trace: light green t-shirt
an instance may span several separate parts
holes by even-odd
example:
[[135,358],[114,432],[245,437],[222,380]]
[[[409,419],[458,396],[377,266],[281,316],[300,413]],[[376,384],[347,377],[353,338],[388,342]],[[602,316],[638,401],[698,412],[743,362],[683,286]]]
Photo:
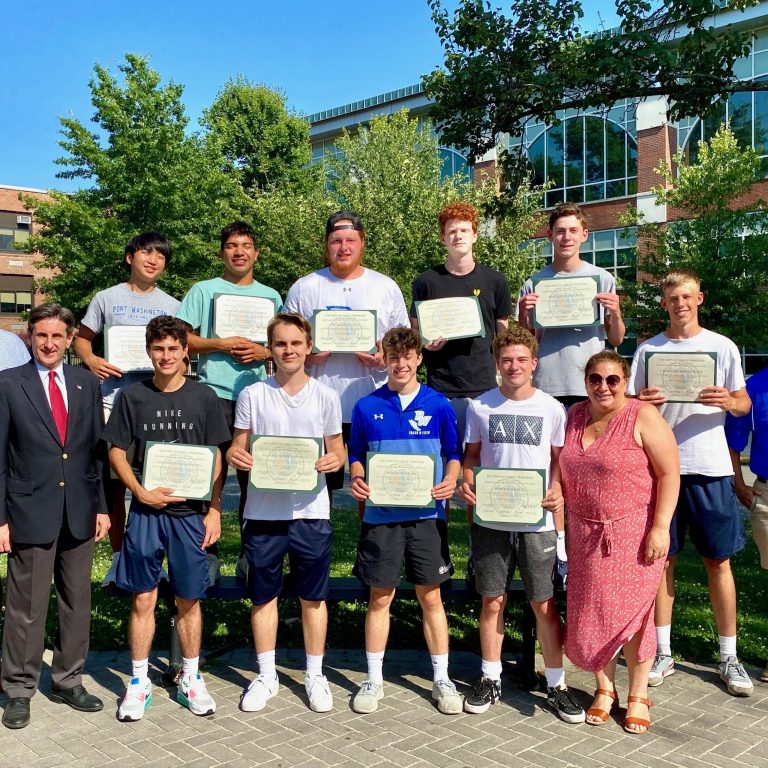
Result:
[[[249,285],[239,286],[220,278],[197,282],[185,296],[175,317],[188,324],[203,338],[212,338],[213,308],[213,298],[215,294],[227,294],[275,299],[277,312],[282,308],[282,301],[278,292],[256,281]],[[212,388],[221,399],[236,400],[240,392],[247,386],[267,378],[264,363],[237,364],[229,354],[219,352],[199,355],[198,372],[199,380]]]

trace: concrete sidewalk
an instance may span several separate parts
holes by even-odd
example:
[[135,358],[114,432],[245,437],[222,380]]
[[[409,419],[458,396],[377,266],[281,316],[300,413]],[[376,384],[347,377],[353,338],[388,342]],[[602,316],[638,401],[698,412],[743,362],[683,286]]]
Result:
[[[431,667],[425,651],[389,651],[385,660],[386,695],[374,715],[360,716],[350,710],[350,699],[365,674],[363,650],[333,650],[326,656],[326,671],[335,699],[335,710],[326,714],[311,713],[306,706],[303,684],[303,651],[278,652],[281,691],[261,713],[241,713],[238,708],[239,693],[253,676],[253,652],[243,649],[214,660],[203,673],[219,707],[211,718],[198,718],[175,702],[175,689],[165,690],[159,684],[160,672],[153,672],[154,700],[143,721],[123,724],[115,720],[116,704],[123,691],[129,662],[127,652],[98,652],[89,657],[86,686],[105,700],[105,711],[87,716],[46,698],[50,683],[46,667],[40,693],[32,700],[32,724],[19,732],[0,729],[0,767],[107,766],[114,768],[189,766],[273,766],[425,766],[487,768],[495,765],[598,768],[602,766],[672,768],[744,768],[768,765],[768,684],[756,682],[753,697],[737,699],[728,695],[713,668],[681,663],[678,672],[653,692],[652,729],[645,737],[625,734],[619,726],[622,709],[604,726],[566,725],[547,710],[542,693],[528,693],[517,686],[513,675],[504,674],[502,701],[483,715],[443,716],[430,701]],[[453,652],[450,671],[464,694],[479,671],[479,658],[468,652]],[[593,676],[571,669],[567,678],[584,705],[591,703]],[[626,700],[626,670],[621,667],[617,685],[622,703]]]

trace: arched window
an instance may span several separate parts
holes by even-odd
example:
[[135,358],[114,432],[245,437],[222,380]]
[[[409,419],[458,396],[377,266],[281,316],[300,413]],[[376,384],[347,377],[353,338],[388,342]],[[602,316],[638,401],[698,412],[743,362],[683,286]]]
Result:
[[470,181],[470,171],[465,157],[455,149],[441,146],[439,149],[439,153],[442,164],[441,167],[441,174],[442,178],[450,177],[456,174],[462,175],[466,181]]
[[546,207],[551,207],[565,200],[578,203],[595,201],[635,194],[637,189],[637,150],[635,138],[617,122],[592,115],[567,118],[557,126],[546,129],[529,145],[528,153],[534,172],[534,182],[540,185],[550,180],[555,186],[546,193]]

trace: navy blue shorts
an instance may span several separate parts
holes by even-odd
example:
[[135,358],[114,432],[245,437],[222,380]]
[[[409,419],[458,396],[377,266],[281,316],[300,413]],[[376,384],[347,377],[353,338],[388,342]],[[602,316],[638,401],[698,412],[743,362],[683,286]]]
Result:
[[691,474],[681,476],[681,484],[678,502],[670,527],[670,557],[676,555],[683,547],[687,530],[691,540],[699,554],[703,557],[714,560],[727,560],[745,547],[747,539],[742,524],[732,476],[718,477]]
[[249,520],[244,521],[243,542],[248,563],[247,589],[249,597],[254,605],[263,605],[278,597],[283,587],[283,562],[285,555],[289,556],[290,574],[295,584],[299,597],[307,601],[321,601],[328,598],[330,569],[332,550],[332,527],[327,519],[299,519],[288,521]]
[[210,584],[206,559],[206,551],[201,547],[205,537],[205,529],[202,515],[174,516],[145,507],[132,501],[116,575],[116,586],[132,593],[142,593],[151,591],[157,586],[164,557],[167,553],[169,578],[174,595],[191,600],[205,597],[206,591]]

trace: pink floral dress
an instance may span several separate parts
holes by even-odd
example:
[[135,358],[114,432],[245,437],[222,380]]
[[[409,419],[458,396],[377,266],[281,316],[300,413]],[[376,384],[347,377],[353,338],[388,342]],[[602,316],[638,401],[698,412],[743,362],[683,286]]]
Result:
[[657,648],[653,616],[656,592],[663,572],[664,559],[646,564],[644,553],[646,536],[652,526],[655,512],[656,481],[649,459],[633,437],[637,416],[641,407],[654,407],[635,400],[627,400],[626,406],[610,420],[605,431],[586,449],[582,448],[584,431],[590,416],[588,402],[578,403],[569,412],[564,446],[559,457],[565,498],[569,571],[564,651],[572,662],[587,671],[601,670],[614,656],[620,647],[638,633],[642,634],[637,660],[643,662],[653,657]]

